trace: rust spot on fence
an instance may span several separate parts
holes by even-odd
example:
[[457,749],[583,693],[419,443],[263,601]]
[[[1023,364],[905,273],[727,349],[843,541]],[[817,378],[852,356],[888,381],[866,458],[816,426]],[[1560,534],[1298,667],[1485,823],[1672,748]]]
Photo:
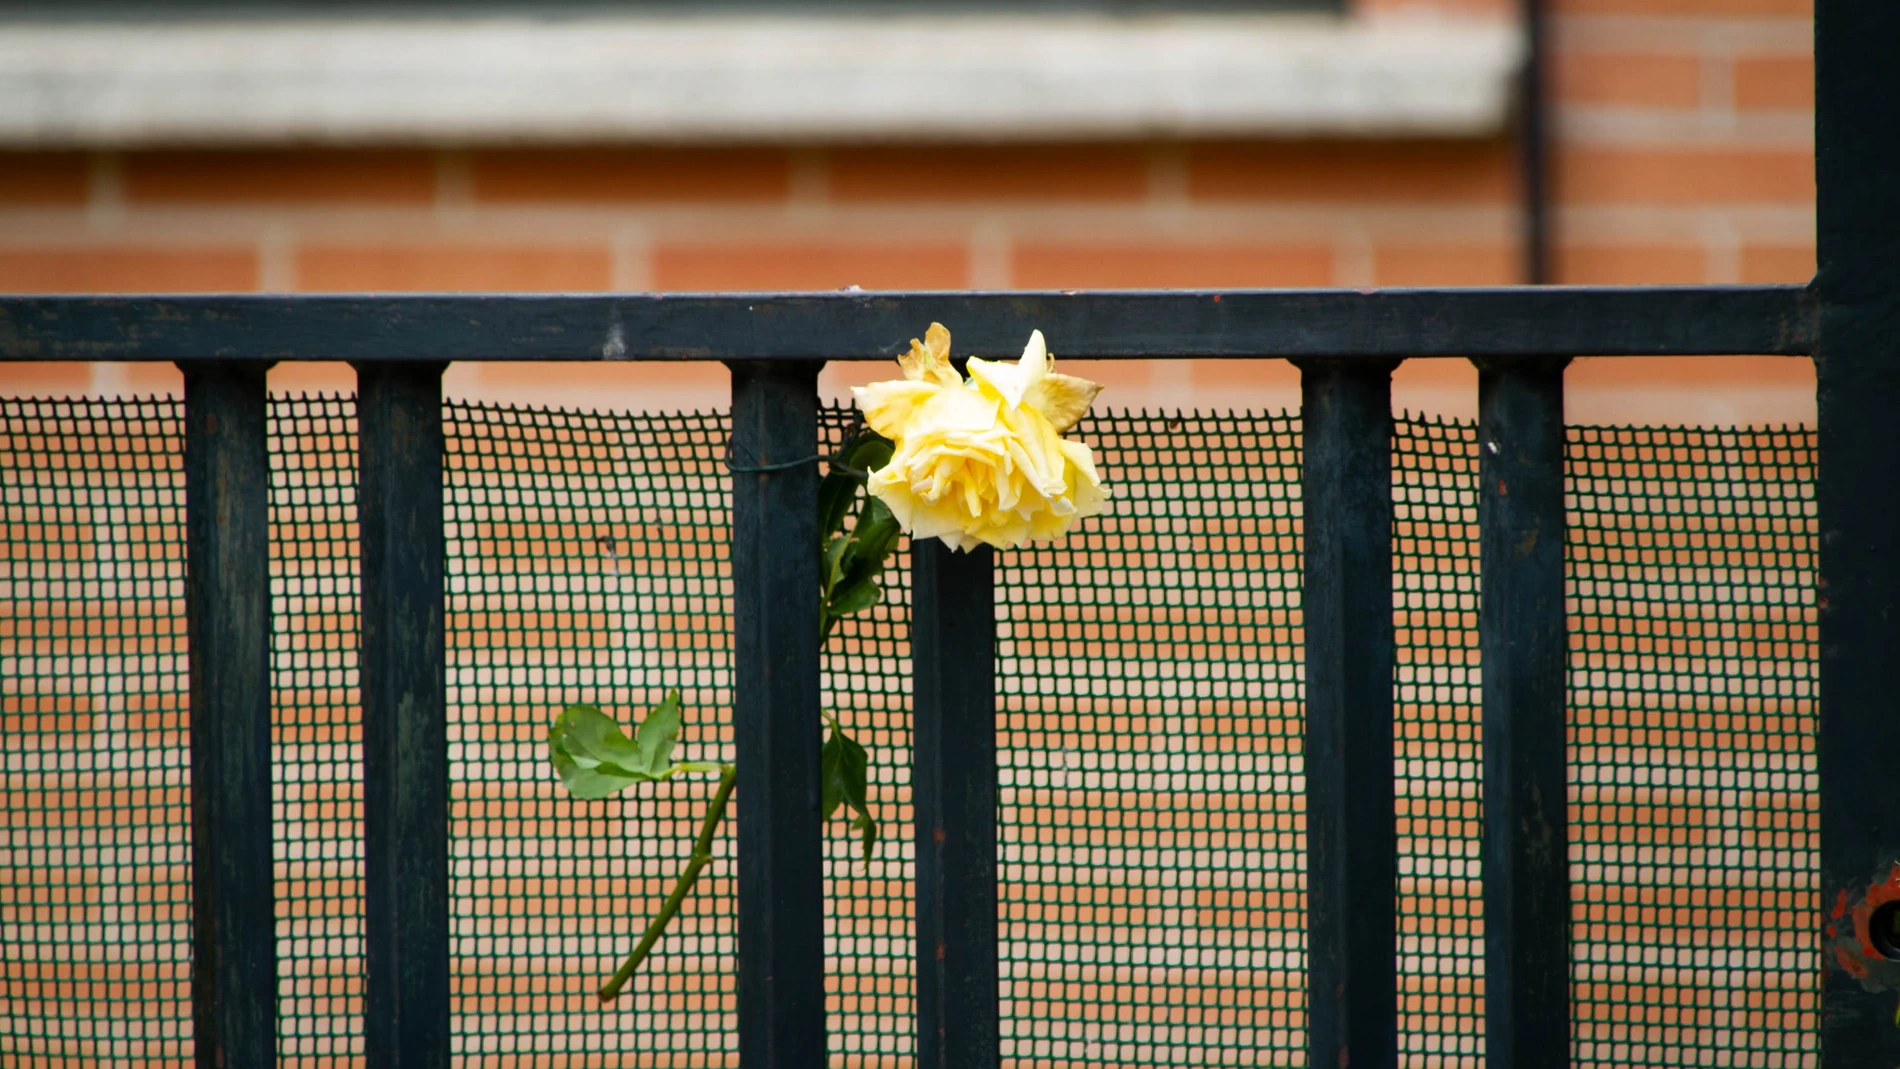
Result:
[[1900,991],[1900,959],[1893,956],[1894,942],[1890,933],[1878,933],[1874,929],[1877,914],[1891,925],[1893,909],[1882,909],[1900,902],[1900,863],[1894,863],[1884,874],[1878,874],[1865,886],[1840,889],[1824,929],[1824,939],[1836,967],[1854,977],[1869,991]]

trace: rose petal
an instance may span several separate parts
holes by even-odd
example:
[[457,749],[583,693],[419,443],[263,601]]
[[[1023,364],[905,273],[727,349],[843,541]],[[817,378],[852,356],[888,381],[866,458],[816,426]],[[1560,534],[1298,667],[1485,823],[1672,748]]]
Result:
[[1051,372],[1043,378],[1025,394],[1023,405],[1038,410],[1057,433],[1067,432],[1087,411],[1103,386],[1087,379]]
[[989,361],[973,357],[968,362],[970,375],[973,380],[995,392],[1010,409],[1021,407],[1026,393],[1048,374],[1048,361],[1045,343],[1040,331],[1036,330],[1032,334],[1021,358],[1014,364]]
[[895,441],[903,437],[906,429],[914,422],[917,410],[944,390],[936,384],[922,381],[890,380],[852,389],[867,425],[880,434]]
[[912,338],[910,352],[898,359],[907,380],[929,382],[944,386],[961,385],[963,381],[949,361],[951,338],[950,332],[942,324],[933,322],[928,329],[924,341]]

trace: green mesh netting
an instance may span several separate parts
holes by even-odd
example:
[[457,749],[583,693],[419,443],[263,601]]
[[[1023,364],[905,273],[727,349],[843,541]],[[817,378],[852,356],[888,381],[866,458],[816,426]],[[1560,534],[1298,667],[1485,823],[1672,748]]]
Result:
[[1072,433],[1093,445],[1115,500],[1110,514],[1082,525],[1062,543],[1002,554],[997,572],[999,609],[1000,923],[1004,1058],[1022,1066],[1271,1064],[1302,1059],[1304,1044],[1304,843],[1299,661],[1299,425],[1292,416],[1138,416],[1090,417]]
[[[687,711],[678,759],[730,759],[731,656],[727,477],[719,460],[728,429],[724,415],[602,415],[450,404],[446,424],[451,871],[456,1055],[470,1063],[566,1065],[578,1054],[646,1055],[660,1064],[720,1064],[734,1048],[734,882],[729,864],[715,862],[628,994],[604,1009],[594,993],[634,943],[684,863],[714,784],[680,779],[595,803],[572,800],[552,776],[543,750],[547,725],[568,702],[594,701],[626,722],[641,714],[670,687],[680,688]],[[731,857],[730,820],[714,852]]]
[[185,720],[182,450],[181,406],[175,401],[0,401],[0,503],[7,537],[0,544],[0,748],[5,760],[5,861],[0,864],[0,1059],[22,1066],[84,1064],[185,1064],[191,1053],[188,755]]
[[1573,908],[1573,1058],[1584,1065],[1804,1066],[1818,1058],[1817,840],[1814,435],[1809,429],[1731,430],[1580,428],[1571,430],[1568,467],[1571,809]]
[[[1020,1066],[1302,1064],[1305,1026],[1297,416],[1093,416],[1075,432],[1096,447],[1117,501],[1063,544],[1004,554],[998,569],[1002,1008],[1005,1061]],[[542,732],[563,702],[593,699],[625,719],[677,684],[688,702],[684,757],[730,757],[730,608],[724,415],[617,415],[448,406],[449,671],[456,1055],[469,1065],[729,1065],[734,1055],[731,840],[628,997],[603,1010],[592,991],[638,934],[682,863],[710,784],[676,782],[593,804],[567,799],[544,766]],[[1586,1063],[1799,1066],[1815,1059],[1812,433],[1578,428],[1569,447],[1575,1060]],[[7,761],[0,1054],[8,1064],[182,1064],[190,1058],[188,804],[182,605],[182,498],[176,401],[1,401],[0,741]],[[354,402],[331,397],[275,400],[271,440],[281,1056],[311,1066],[361,1054],[360,732],[357,724]],[[1467,423],[1406,419],[1394,439],[1401,1044],[1408,1065],[1476,1065],[1482,1054],[1475,428]],[[834,1065],[902,1064],[914,1050],[908,772],[908,581],[901,551],[885,604],[840,628],[827,649],[825,697],[869,746],[886,843],[867,867],[839,828],[828,838],[827,983]],[[849,415],[829,411],[823,436],[841,441]]]
[[1474,424],[1416,418],[1396,421],[1392,459],[1394,492],[1395,681],[1395,758],[1399,888],[1397,893],[1401,1064],[1476,1068],[1482,1064],[1484,951],[1479,857],[1482,766],[1478,615],[1477,436]]
[[360,955],[363,921],[361,742],[358,688],[358,563],[355,551],[355,404],[350,398],[279,398],[271,405],[269,449],[271,502],[274,839],[278,906],[279,1056],[287,1066],[333,1065],[340,1056],[361,1055],[363,962]]

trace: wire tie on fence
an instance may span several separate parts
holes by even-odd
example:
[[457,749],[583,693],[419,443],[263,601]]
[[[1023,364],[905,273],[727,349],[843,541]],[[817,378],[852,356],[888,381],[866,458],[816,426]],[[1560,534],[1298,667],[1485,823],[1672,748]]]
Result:
[[[862,481],[868,479],[870,473],[844,464],[839,458],[843,448],[831,455],[818,454],[778,463],[758,465],[737,465],[733,463],[731,438],[728,437],[724,446],[723,462],[728,471],[734,474],[767,473],[789,470],[810,463],[825,462],[832,471],[846,473]],[[845,435],[846,446],[856,438],[864,426],[862,414],[854,410],[852,422]]]
[[730,442],[727,444],[725,459],[725,465],[733,474],[752,473],[767,473],[787,470],[826,459],[823,455],[817,454],[793,460],[778,463],[758,465],[737,465],[732,463]]
[[778,463],[755,465],[739,465],[732,462],[731,441],[727,441],[723,460],[728,471],[734,474],[769,473],[787,470],[809,464],[824,462],[835,472],[847,473],[861,480],[867,479],[870,473],[842,463],[835,455],[818,454]]

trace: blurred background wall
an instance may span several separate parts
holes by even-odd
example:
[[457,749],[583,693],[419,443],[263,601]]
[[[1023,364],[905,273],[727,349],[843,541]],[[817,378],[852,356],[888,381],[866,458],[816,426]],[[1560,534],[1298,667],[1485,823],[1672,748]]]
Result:
[[[768,31],[825,4],[718,12],[717,18],[769,19],[763,54],[668,55],[713,89],[677,83],[670,129],[628,84],[570,93],[572,122],[494,108],[431,108],[447,91],[425,73],[459,68],[499,102],[533,94],[508,48],[537,49],[516,11],[425,3],[410,28],[336,4],[308,40],[343,32],[327,82],[279,100],[250,81],[191,83],[260,51],[242,34],[270,29],[284,4],[202,5],[154,29],[118,8],[80,4],[0,23],[0,291],[516,291],[1481,285],[1526,280],[1513,75],[1522,55],[1521,18],[1510,0],[1295,0],[1304,12],[1150,4],[1136,11],[986,8],[950,18],[1022,51],[1034,68],[1070,71],[1066,91],[1087,105],[1092,68],[1102,81],[1103,113],[1066,122],[1037,108],[1033,83],[1014,101],[917,100],[921,87],[986,83],[983,40],[923,33],[863,40],[874,115],[837,96],[856,82],[761,74],[756,56],[795,52]],[[1801,282],[1813,273],[1811,0],[1549,0],[1553,281],[1569,283]],[[1614,360],[1573,363],[1569,399],[1572,422],[1775,423],[1812,419],[1812,371],[1804,359]],[[1142,51],[1088,55],[1101,38],[1062,38],[1064,21],[1165,35],[1183,19],[1218,43],[1225,25],[1263,41],[1229,81],[1258,113],[1184,118],[1109,97]],[[463,364],[448,372],[451,396],[579,406],[656,409],[723,405],[727,378],[717,366]],[[1096,366],[1110,408],[1297,406],[1297,372],[1282,361]],[[0,364],[0,390],[10,394],[169,393],[181,387],[170,366]],[[1462,416],[1475,414],[1475,373],[1458,361],[1414,361],[1397,372],[1396,407]],[[348,49],[381,49],[425,74],[349,113]],[[346,366],[302,365],[274,372],[280,390],[349,390]],[[770,103],[779,86],[811,124],[748,113],[745,92]],[[598,34],[589,61],[625,72],[643,60]],[[764,78],[721,103],[716,97],[722,61]],[[584,20],[679,15],[638,4],[592,4]],[[888,374],[883,366],[832,364],[826,390]],[[478,40],[440,28],[457,20],[495,30]],[[1440,107],[1425,98],[1456,81],[1463,96]],[[942,110],[974,109],[961,127]]]

